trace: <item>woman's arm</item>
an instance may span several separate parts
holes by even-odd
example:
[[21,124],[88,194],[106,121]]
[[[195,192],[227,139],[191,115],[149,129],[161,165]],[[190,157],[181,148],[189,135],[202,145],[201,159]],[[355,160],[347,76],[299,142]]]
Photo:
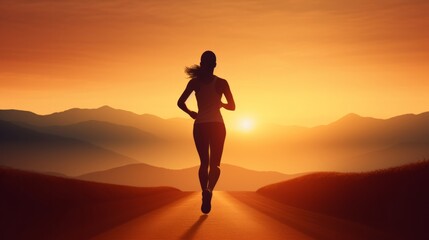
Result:
[[234,111],[235,109],[236,108],[234,99],[230,89],[229,85],[227,81],[225,81],[224,84],[223,92],[227,101],[227,103],[221,103],[221,107],[222,107],[228,110]]
[[189,110],[185,103],[188,98],[190,95],[194,90],[195,88],[194,83],[191,79],[187,85],[184,91],[179,98],[177,103],[178,107],[188,114],[191,118],[195,119],[197,117],[197,113],[193,111]]

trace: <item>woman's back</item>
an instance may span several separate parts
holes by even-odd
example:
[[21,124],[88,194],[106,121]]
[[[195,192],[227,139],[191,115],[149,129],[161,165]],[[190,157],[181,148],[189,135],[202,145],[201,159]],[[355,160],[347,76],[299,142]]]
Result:
[[196,96],[198,107],[198,114],[195,123],[212,122],[219,122],[223,123],[223,119],[220,111],[221,103],[222,92],[219,91],[218,82],[219,81],[218,77],[213,75],[212,81],[206,83],[200,81],[198,85],[198,89],[195,94]]

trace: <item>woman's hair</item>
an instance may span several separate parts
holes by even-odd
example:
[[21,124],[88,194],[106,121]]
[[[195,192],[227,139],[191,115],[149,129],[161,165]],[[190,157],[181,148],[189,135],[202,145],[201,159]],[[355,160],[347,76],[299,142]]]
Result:
[[216,66],[216,55],[211,51],[205,51],[201,56],[201,60],[200,65],[192,65],[191,67],[187,67],[185,68],[185,72],[188,76],[189,78],[194,79],[192,78],[197,78],[206,73],[213,70]]
[[199,75],[200,77],[201,67],[198,65],[192,65],[191,67],[187,67],[185,68],[185,72],[188,76],[189,78],[193,79],[198,77]]

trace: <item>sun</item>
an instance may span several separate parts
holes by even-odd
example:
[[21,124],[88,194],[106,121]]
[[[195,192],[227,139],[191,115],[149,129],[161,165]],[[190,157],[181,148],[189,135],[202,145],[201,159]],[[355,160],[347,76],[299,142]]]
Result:
[[249,132],[254,129],[254,120],[250,118],[240,118],[238,122],[238,129],[243,132]]

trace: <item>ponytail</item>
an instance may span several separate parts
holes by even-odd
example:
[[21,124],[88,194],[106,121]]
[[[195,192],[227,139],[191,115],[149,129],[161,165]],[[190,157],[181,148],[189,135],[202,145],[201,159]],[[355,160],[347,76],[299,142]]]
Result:
[[201,67],[198,65],[192,65],[191,67],[187,67],[185,68],[185,72],[188,76],[189,78],[194,79],[199,77],[200,76],[202,71],[201,72]]

